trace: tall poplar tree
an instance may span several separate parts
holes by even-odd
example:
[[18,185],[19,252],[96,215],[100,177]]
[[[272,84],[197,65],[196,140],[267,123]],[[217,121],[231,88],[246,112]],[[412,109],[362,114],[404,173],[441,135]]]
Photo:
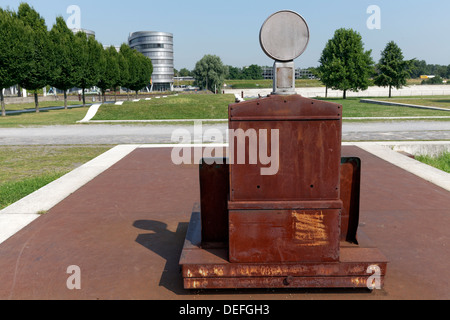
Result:
[[88,37],[85,32],[78,32],[75,36],[75,44],[77,55],[76,71],[77,75],[76,74],[77,81],[76,86],[82,90],[82,96],[83,106],[86,106],[85,90],[97,85],[100,78],[100,74],[103,69],[104,60],[102,58],[103,46],[92,37]]
[[36,112],[39,112],[38,90],[46,86],[49,81],[54,57],[49,38],[49,33],[44,19],[31,7],[26,3],[20,3],[17,16],[25,25],[32,29],[31,38],[27,44],[28,49],[25,51],[26,55],[25,59],[29,62],[27,68],[22,75],[20,82],[21,87],[34,92],[35,104]]
[[3,92],[3,89],[8,88],[19,83],[22,76],[28,68],[28,62],[25,58],[26,50],[28,49],[27,45],[30,40],[31,29],[25,27],[23,23],[19,20],[14,12],[6,10],[0,9],[0,90],[1,112],[2,116],[6,116],[6,109]]
[[77,64],[77,53],[75,43],[75,36],[71,30],[67,27],[66,23],[62,17],[58,17],[55,24],[50,32],[50,38],[52,42],[54,53],[54,60],[51,77],[49,84],[59,89],[64,91],[64,106],[67,110],[67,90],[75,87],[78,81],[76,72]]
[[127,87],[132,90],[136,92],[136,99],[138,96],[138,91],[142,89],[150,83],[153,70],[153,65],[151,59],[145,56],[141,53],[135,50],[131,50],[127,60],[130,67],[130,75],[129,82]]
[[102,60],[103,60],[101,64],[103,67],[100,73],[99,81],[98,81],[97,85],[102,91],[103,102],[107,101],[105,100],[105,91],[114,87],[116,84],[120,76],[119,63],[118,58],[118,54],[115,48],[112,46],[103,50],[102,56]]

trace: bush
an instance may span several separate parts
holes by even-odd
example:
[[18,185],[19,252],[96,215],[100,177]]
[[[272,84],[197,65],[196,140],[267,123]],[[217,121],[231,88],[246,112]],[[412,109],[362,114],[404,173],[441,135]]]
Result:
[[429,79],[424,80],[422,81],[422,85],[428,85],[443,84],[443,80],[440,76],[436,76],[436,77]]

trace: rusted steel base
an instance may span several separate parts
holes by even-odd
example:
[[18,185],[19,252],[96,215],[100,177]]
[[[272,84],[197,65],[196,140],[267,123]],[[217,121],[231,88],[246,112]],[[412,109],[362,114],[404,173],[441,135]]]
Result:
[[291,263],[232,263],[228,261],[228,248],[202,248],[201,241],[201,212],[193,212],[180,260],[185,289],[220,289],[243,288],[367,288],[369,278],[374,275],[370,267],[378,267],[380,271],[380,283],[383,287],[387,266],[387,260],[379,250],[370,245],[363,234],[359,234],[359,246],[348,242],[341,242],[340,261],[331,263],[317,262],[303,263],[299,262]]

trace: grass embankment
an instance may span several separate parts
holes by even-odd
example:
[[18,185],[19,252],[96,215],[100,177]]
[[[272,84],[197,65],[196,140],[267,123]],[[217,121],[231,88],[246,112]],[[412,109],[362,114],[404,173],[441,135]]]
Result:
[[[230,95],[182,95],[177,97],[170,97],[162,99],[155,99],[150,101],[130,102],[125,102],[122,106],[104,105],[99,111],[93,120],[164,120],[199,119],[228,119],[228,105],[234,102],[234,96]],[[439,111],[378,105],[361,103],[359,98],[349,98],[345,100],[336,98],[337,99],[320,99],[337,103],[343,105],[343,117],[405,117],[450,116],[450,114],[444,111]]]
[[89,108],[90,107],[82,107],[65,110],[55,110],[41,111],[38,113],[25,113],[10,115],[5,116],[7,117],[0,117],[0,127],[6,128],[9,127],[34,126],[64,125],[72,125],[84,118]]
[[429,165],[446,172],[450,174],[450,152],[446,152],[436,157],[426,156],[416,156],[415,159],[419,161]]
[[0,146],[0,210],[39,189],[85,163],[107,151],[111,146],[100,146]]
[[228,119],[228,105],[235,102],[235,95],[203,95],[193,94],[189,95],[170,96],[166,98],[154,99],[149,101],[131,102],[124,102],[123,106],[107,105],[103,105],[92,120],[171,120],[194,119]]

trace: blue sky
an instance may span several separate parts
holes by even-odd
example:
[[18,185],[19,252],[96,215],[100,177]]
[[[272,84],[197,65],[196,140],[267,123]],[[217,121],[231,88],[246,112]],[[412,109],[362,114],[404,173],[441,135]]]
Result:
[[[206,54],[214,54],[219,56],[225,64],[240,67],[253,64],[264,65],[272,65],[273,61],[262,52],[259,43],[259,31],[266,18],[276,11],[287,9],[300,13],[308,23],[311,34],[309,46],[305,53],[295,61],[298,67],[317,66],[320,55],[326,43],[338,28],[352,28],[361,34],[367,50],[371,49],[374,60],[378,61],[382,50],[389,41],[393,40],[401,47],[407,59],[417,58],[431,64],[450,65],[450,25],[448,15],[450,11],[450,1],[446,0],[322,0],[230,0],[222,1],[200,0],[171,0],[167,1],[141,0],[118,1],[56,0],[31,0],[27,1],[46,19],[49,28],[53,25],[57,16],[62,15],[66,20],[70,17],[66,9],[71,5],[78,5],[81,10],[81,27],[95,31],[97,39],[105,45],[119,45],[126,42],[130,32],[139,31],[159,31],[174,33],[175,57],[175,67],[193,69],[196,62]],[[381,29],[370,30],[367,26],[367,21],[371,15],[366,12],[369,5],[377,5],[380,9]],[[0,7],[16,10],[21,1],[12,0],[8,1],[0,0]]]

